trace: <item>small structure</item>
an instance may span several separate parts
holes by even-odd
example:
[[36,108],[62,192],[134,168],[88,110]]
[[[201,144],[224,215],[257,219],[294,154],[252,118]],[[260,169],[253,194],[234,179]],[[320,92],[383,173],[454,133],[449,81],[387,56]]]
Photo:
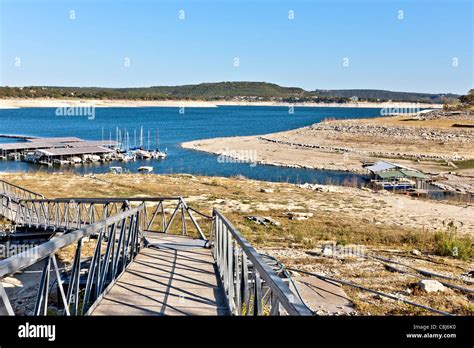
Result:
[[411,189],[427,189],[427,183],[430,179],[430,177],[419,171],[402,165],[384,161],[379,161],[374,164],[366,167],[371,175],[372,182],[378,187],[385,189],[394,189],[392,190],[400,189],[404,190]]
[[106,155],[114,151],[110,149],[98,146],[93,147],[64,148],[50,148],[46,149],[36,150],[34,154],[34,161],[46,164],[47,163],[51,163],[62,164],[66,161],[70,163],[74,157],[82,156],[83,162],[92,160],[91,155],[101,156]]
[[123,172],[123,168],[118,166],[111,166],[113,167],[109,167],[109,172],[113,174],[122,174]]
[[153,171],[153,167],[149,166],[142,166],[138,168],[138,172],[143,174],[150,173]]

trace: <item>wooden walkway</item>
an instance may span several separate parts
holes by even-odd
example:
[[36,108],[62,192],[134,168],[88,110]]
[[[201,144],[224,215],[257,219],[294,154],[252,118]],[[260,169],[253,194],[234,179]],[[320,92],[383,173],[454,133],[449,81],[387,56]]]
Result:
[[141,250],[139,254],[133,262],[112,288],[96,306],[90,315],[229,315],[224,292],[219,282],[211,250],[203,247],[203,241],[184,237],[149,233],[146,239],[154,244]]

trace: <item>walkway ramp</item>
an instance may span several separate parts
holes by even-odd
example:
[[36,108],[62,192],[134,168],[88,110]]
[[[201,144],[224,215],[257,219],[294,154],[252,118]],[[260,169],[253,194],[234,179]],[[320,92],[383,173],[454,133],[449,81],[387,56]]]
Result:
[[202,247],[202,241],[180,236],[154,234],[147,234],[147,239],[150,244],[147,248],[142,249],[134,261],[111,289],[96,306],[90,315],[229,315],[224,291],[219,282],[211,250]]

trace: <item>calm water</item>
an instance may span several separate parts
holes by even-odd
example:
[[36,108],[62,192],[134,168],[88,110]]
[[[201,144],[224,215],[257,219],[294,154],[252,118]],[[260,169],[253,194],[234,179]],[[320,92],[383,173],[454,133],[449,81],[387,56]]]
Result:
[[[0,110],[0,134],[17,134],[47,137],[72,136],[93,140],[109,139],[115,140],[116,127],[129,132],[131,145],[134,145],[134,128],[138,137],[140,126],[144,128],[144,146],[148,144],[148,128],[151,132],[150,141],[151,148],[155,148],[155,129],[159,129],[159,145],[162,150],[168,148],[168,157],[164,160],[155,160],[84,165],[76,166],[48,167],[21,162],[0,161],[0,171],[62,171],[73,170],[79,173],[107,173],[109,167],[115,165],[125,167],[135,173],[138,167],[145,165],[154,166],[154,173],[186,173],[198,175],[225,176],[242,175],[249,178],[271,181],[278,181],[340,184],[346,180],[362,180],[361,176],[343,172],[287,168],[263,165],[252,166],[247,163],[219,163],[216,156],[200,152],[182,149],[180,143],[192,140],[228,136],[255,135],[287,130],[310,125],[328,118],[364,118],[380,116],[380,109],[364,108],[311,108],[307,107],[295,108],[294,113],[290,114],[287,107],[219,107],[217,108],[186,108],[184,114],[180,114],[178,108],[95,108],[95,119],[91,120],[83,116],[72,116],[62,117],[56,116],[54,108],[28,108],[5,110]],[[10,142],[15,140],[0,138],[0,142]]]

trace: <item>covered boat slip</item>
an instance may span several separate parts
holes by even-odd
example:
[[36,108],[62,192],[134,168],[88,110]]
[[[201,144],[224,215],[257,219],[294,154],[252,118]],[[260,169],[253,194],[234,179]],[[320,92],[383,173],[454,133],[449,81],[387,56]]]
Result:
[[74,162],[74,158],[80,156],[96,156],[105,155],[113,152],[113,150],[105,147],[97,146],[91,146],[89,147],[63,148],[53,148],[37,150],[34,155],[35,161],[39,161],[48,163],[52,163],[56,160],[61,161],[69,161]]
[[52,143],[46,142],[37,142],[33,143],[27,142],[20,142],[16,143],[10,143],[0,144],[0,153],[2,156],[6,156],[10,154],[20,154],[26,151],[30,151],[40,149],[52,148],[56,146]]
[[100,155],[108,153],[119,146],[118,142],[110,140],[98,141],[88,141],[74,137],[57,137],[55,138],[43,138],[25,139],[27,141],[10,143],[0,144],[0,156],[5,158],[24,159],[33,162],[44,162],[41,158],[46,156],[46,162],[50,162],[55,159],[61,161],[66,160],[70,161],[72,157],[79,155]]
[[370,166],[365,167],[371,174],[373,183],[378,187],[386,189],[426,189],[430,180],[429,176],[419,171],[402,165],[384,161],[380,161]]

